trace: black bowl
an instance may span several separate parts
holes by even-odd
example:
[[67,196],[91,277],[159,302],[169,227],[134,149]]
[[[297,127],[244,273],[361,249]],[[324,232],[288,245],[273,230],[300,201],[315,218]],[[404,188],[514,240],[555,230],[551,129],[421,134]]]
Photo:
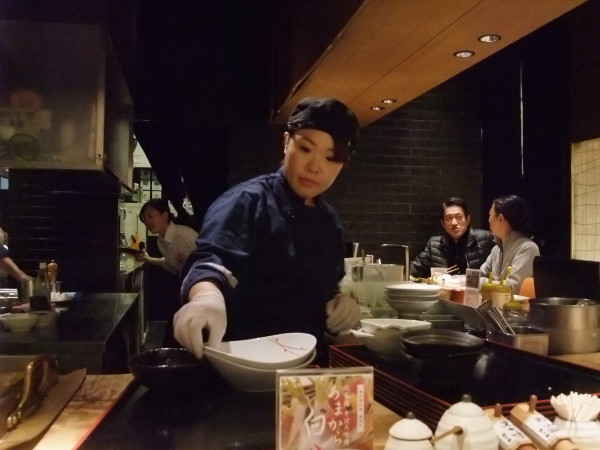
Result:
[[186,349],[180,348],[161,348],[140,353],[131,357],[129,361],[129,368],[135,379],[149,388],[174,389],[188,389],[199,385],[212,375],[205,360],[199,360],[190,352]]

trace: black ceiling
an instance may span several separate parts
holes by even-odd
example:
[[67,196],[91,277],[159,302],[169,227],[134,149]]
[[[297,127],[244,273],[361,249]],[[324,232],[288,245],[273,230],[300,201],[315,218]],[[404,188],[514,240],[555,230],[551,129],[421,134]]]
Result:
[[273,109],[282,104],[295,83],[306,73],[361,3],[362,0],[166,0],[162,1],[136,1],[136,28],[134,90],[136,120],[191,121],[207,124],[227,124],[240,118],[268,121]]
[[137,28],[134,96],[136,121],[203,121],[207,123],[227,123],[239,115],[250,115],[266,119],[269,113],[270,56],[271,23],[269,1],[256,2],[236,0],[219,1],[191,0],[171,0],[159,2],[139,1],[137,7]]

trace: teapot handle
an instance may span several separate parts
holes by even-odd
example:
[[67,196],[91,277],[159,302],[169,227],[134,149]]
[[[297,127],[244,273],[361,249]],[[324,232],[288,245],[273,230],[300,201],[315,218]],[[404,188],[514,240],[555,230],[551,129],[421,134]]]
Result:
[[441,434],[433,437],[430,440],[431,443],[434,443],[450,435],[459,435],[463,433],[463,428],[457,425],[452,428]]

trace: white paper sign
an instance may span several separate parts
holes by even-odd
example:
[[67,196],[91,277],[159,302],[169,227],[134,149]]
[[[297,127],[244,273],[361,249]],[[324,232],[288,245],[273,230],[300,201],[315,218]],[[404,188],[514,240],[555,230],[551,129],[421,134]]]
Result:
[[466,269],[465,294],[465,304],[472,307],[476,307],[479,305],[480,301],[479,284],[480,274],[479,270],[475,269]]

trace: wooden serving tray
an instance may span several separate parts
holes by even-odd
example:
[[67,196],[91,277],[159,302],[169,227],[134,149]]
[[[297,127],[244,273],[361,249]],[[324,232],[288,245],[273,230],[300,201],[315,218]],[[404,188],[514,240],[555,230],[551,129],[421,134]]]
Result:
[[37,410],[30,416],[12,430],[5,433],[0,439],[0,450],[6,450],[19,446],[19,449],[28,447],[21,447],[39,438],[41,435],[52,423],[82,384],[85,378],[86,372],[84,368],[65,375],[59,376],[57,384],[50,390]]

